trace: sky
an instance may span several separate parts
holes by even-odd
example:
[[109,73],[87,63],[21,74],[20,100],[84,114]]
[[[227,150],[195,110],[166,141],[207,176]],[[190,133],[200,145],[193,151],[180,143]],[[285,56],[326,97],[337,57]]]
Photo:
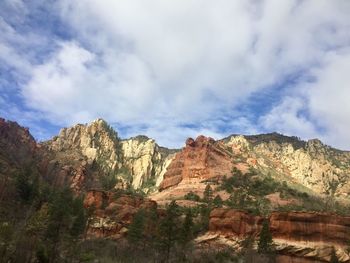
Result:
[[57,134],[61,128],[102,118],[112,125],[122,138],[143,134],[155,139],[160,145],[175,148],[183,146],[185,139],[202,134],[219,139],[231,134],[251,134],[277,132],[306,139],[319,138],[325,143],[341,149],[350,149],[350,0],[178,0],[174,1],[154,0],[0,0],[0,116],[30,128],[31,133],[40,141],[48,139]]

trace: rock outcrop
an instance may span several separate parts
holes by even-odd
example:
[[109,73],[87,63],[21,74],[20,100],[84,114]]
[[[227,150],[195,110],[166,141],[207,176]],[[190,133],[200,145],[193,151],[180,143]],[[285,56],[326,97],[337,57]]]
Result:
[[[284,255],[284,260],[278,262],[293,262],[292,258],[313,260],[315,262],[328,262],[333,246],[335,249],[340,262],[349,262],[350,258],[347,250],[349,245],[350,225],[350,217],[339,216],[332,214],[305,212],[273,212],[269,218],[270,230],[277,250],[279,254]],[[222,208],[213,210],[210,215],[209,234],[212,243],[218,242],[230,244],[230,242],[244,239],[247,237],[252,237],[257,238],[261,229],[263,218],[259,216],[254,216],[243,211]],[[204,242],[203,238],[199,241]]]
[[96,190],[91,190],[87,192],[84,202],[84,206],[88,209],[93,209],[93,214],[88,223],[87,234],[88,238],[95,238],[99,237],[117,239],[125,236],[128,226],[131,222],[135,213],[140,209],[150,210],[153,209],[157,209],[157,203],[151,200],[142,198],[141,197]]
[[33,172],[37,172],[40,160],[39,157],[39,147],[29,132],[29,130],[20,126],[16,122],[6,121],[0,117],[0,201],[4,199],[11,200],[16,193],[14,186],[14,179],[15,175],[26,170],[32,170]]
[[191,138],[187,139],[185,148],[181,152],[177,153],[174,159],[169,166],[164,176],[164,179],[159,187],[160,191],[177,185],[181,182],[206,181],[212,179],[216,179],[230,174],[232,169],[231,155],[221,142],[215,142],[214,139],[202,136],[199,136],[195,141]]
[[159,147],[154,140],[144,136],[138,136],[127,140],[123,140],[121,143],[123,163],[123,166],[127,168],[132,176],[132,184],[135,189],[138,189],[143,187],[158,186],[161,182],[168,165],[170,164],[174,156],[174,151]]
[[22,167],[34,161],[35,158],[38,151],[38,146],[36,142],[30,133],[28,129],[20,126],[15,122],[10,121],[6,121],[0,117],[0,156],[5,166],[5,161],[9,165],[17,167]]
[[71,187],[78,191],[82,187],[88,188],[95,187],[101,187],[99,181],[101,177],[107,176],[114,177],[121,182],[125,186],[130,183],[136,189],[145,189],[145,191],[155,191],[162,180],[164,174],[173,157],[174,151],[159,147],[154,140],[143,136],[139,136],[125,140],[119,139],[118,135],[103,119],[99,119],[89,124],[84,125],[80,124],[74,126],[70,128],[65,128],[60,131],[59,135],[41,145],[46,148],[49,153],[48,157],[49,161],[46,166],[49,174],[59,174],[59,178],[55,178],[56,181],[62,182],[66,181],[71,182]]
[[118,137],[116,132],[102,119],[98,119],[87,125],[78,124],[70,128],[65,128],[61,130],[58,136],[49,141],[44,143],[48,148],[50,150],[56,152],[74,152],[85,157],[87,161],[91,164],[95,161],[101,164],[101,168],[107,171],[118,169],[121,165],[120,154],[120,148],[118,148]]
[[290,180],[300,184],[319,194],[334,194],[340,197],[347,197],[350,190],[349,177],[350,179],[350,153],[337,150],[323,144],[318,140],[310,140],[305,142],[295,137],[284,136],[276,133],[252,136],[231,136],[222,140],[226,146],[230,147],[234,152],[240,154],[244,157],[250,157],[257,161],[252,166],[261,171],[275,173],[281,175],[280,177],[290,177]]

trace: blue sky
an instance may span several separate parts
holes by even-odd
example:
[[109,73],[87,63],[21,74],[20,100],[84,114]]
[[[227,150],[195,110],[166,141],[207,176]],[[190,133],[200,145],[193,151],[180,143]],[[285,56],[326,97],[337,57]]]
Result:
[[157,140],[159,144],[170,147],[181,147],[187,137],[202,134],[219,139],[232,133],[255,134],[275,131],[308,139],[318,137],[326,143],[342,149],[350,149],[350,102],[350,1],[346,0],[264,0],[219,0],[214,2],[209,0],[181,0],[175,1],[145,0],[52,0],[2,0],[0,6],[0,115],[26,126],[38,140],[45,140],[58,133],[59,129],[79,123],[86,123],[98,118],[104,118],[124,137],[145,134]]

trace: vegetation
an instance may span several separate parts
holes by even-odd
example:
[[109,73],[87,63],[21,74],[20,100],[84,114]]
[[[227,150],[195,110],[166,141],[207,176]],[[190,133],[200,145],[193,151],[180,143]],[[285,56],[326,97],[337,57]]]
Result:
[[34,167],[29,167],[21,171],[15,173],[14,176],[13,188],[18,196],[9,196],[1,200],[0,209],[0,262],[59,262],[62,256],[72,255],[76,246],[75,240],[80,239],[85,231],[86,221],[86,212],[83,206],[82,198],[78,197],[74,197],[70,189],[62,188],[63,189],[49,187],[45,182],[39,179]]
[[[243,209],[254,214],[266,215],[272,211],[272,209],[280,211],[309,211],[332,212],[342,215],[345,215],[349,213],[349,207],[336,201],[332,196],[324,198],[312,195],[306,192],[301,191],[294,188],[289,185],[284,181],[281,182],[276,180],[269,175],[258,175],[256,171],[252,170],[245,174],[234,168],[232,172],[232,176],[228,178],[224,177],[221,184],[218,188],[218,190],[224,190],[231,194],[230,198],[226,201],[222,203],[229,207],[237,209]],[[281,198],[289,200],[293,199],[298,202],[272,208],[269,201],[265,196],[278,192]]]
[[189,200],[198,202],[202,200],[201,199],[200,196],[191,191],[185,195],[184,198],[185,200]]

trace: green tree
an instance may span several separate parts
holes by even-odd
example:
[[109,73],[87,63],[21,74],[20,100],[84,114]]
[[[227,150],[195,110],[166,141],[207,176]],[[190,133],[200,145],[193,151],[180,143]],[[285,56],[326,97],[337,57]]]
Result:
[[208,184],[205,189],[203,195],[203,201],[207,203],[211,203],[213,199],[213,192],[211,186]]
[[272,237],[272,235],[269,228],[269,223],[268,219],[264,219],[263,223],[262,224],[262,228],[259,236],[258,247],[258,252],[264,254],[270,254],[273,252],[274,248]]
[[87,220],[83,206],[81,209],[79,209],[77,214],[73,222],[70,233],[73,237],[77,237],[82,234],[83,234],[86,226],[86,222]]
[[199,212],[200,214],[200,230],[203,231],[207,231],[209,227],[209,221],[211,209],[212,208],[208,205],[201,205],[200,208]]
[[138,247],[144,237],[145,221],[145,212],[143,209],[139,209],[134,216],[132,221],[129,227],[127,236],[129,243]]
[[107,174],[100,177],[100,181],[101,185],[104,190],[108,191],[114,188],[118,182],[118,181],[115,175],[111,174]]
[[223,202],[222,198],[218,195],[217,194],[213,201],[214,207],[222,207],[223,203]]
[[182,245],[184,246],[188,244],[193,238],[193,229],[194,225],[193,220],[193,216],[191,210],[189,210],[191,209],[187,210],[185,218],[180,232],[180,235],[179,239]]
[[185,195],[184,198],[186,200],[190,200],[199,202],[200,201],[200,197],[192,191],[191,191]]
[[156,206],[152,206],[151,208],[145,211],[146,216],[145,217],[145,227],[144,234],[148,244],[152,246],[153,249],[155,244],[155,243],[158,233],[159,224],[159,220],[157,208]]
[[60,242],[63,242],[64,233],[68,230],[71,223],[72,207],[72,202],[73,198],[72,193],[70,189],[66,188],[66,189],[52,193],[49,203],[48,216],[48,225],[46,233],[46,238],[49,242],[51,248],[49,252],[51,261],[55,260],[57,253],[57,248]]
[[14,232],[14,230],[13,225],[8,222],[0,222],[0,250],[1,248],[0,257],[0,262],[7,262],[8,260],[7,256],[9,248],[10,248]]
[[159,228],[159,235],[160,239],[159,242],[161,250],[164,252],[165,260],[167,262],[169,262],[170,258],[171,251],[174,246],[178,240],[179,226],[178,217],[179,219],[179,211],[178,206],[175,201],[173,201],[167,206],[166,211],[166,213],[163,219],[161,220]]
[[331,255],[330,259],[330,263],[339,263],[339,261],[337,257],[336,252],[334,247],[332,247]]
[[32,186],[30,180],[30,172],[27,168],[25,171],[20,171],[16,176],[15,182],[17,191],[18,194],[21,199],[26,202],[30,200],[32,195]]

